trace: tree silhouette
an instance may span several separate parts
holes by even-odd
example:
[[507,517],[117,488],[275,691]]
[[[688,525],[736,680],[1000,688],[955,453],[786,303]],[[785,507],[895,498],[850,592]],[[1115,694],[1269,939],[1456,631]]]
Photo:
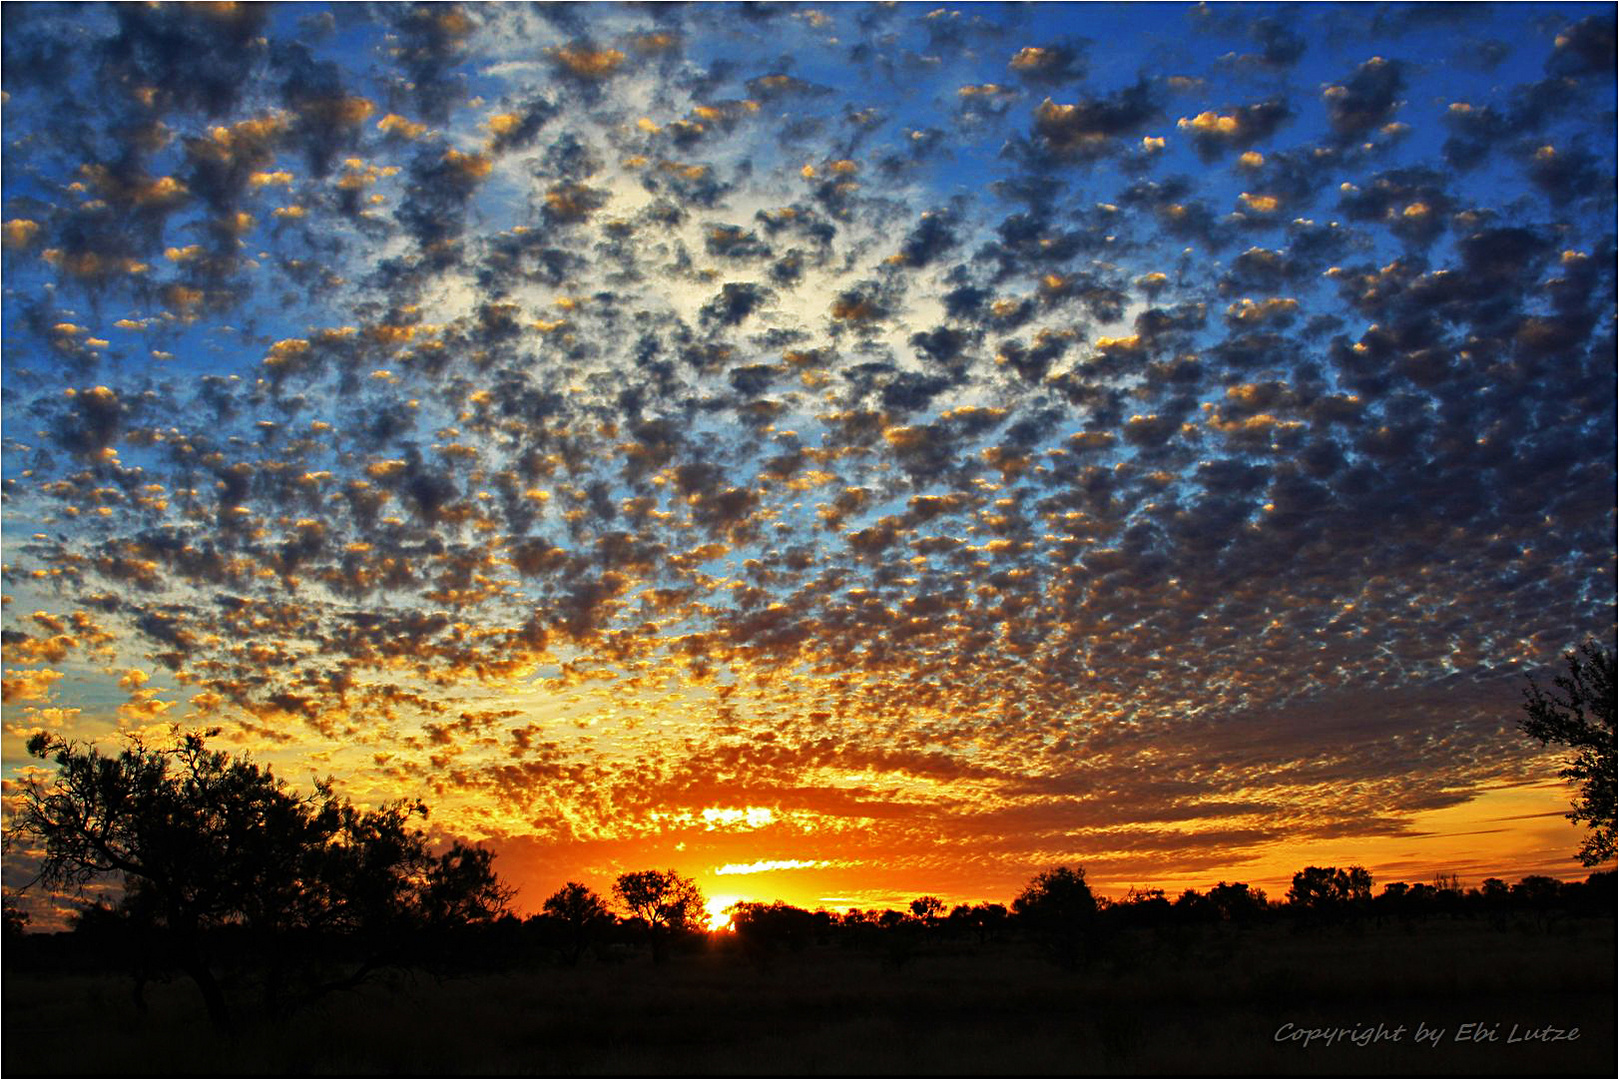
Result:
[[[1370,900],[1373,880],[1369,872],[1362,866],[1351,866],[1342,871],[1341,888],[1343,895],[1348,902],[1356,904],[1364,904]],[[1456,879],[1454,874],[1452,880],[1454,884]]]
[[20,907],[15,896],[8,891],[3,896],[3,932],[5,941],[10,941],[23,935],[30,921],[29,913]]
[[669,942],[684,933],[700,930],[705,901],[696,882],[672,869],[665,871],[649,870],[622,874],[614,883],[613,893],[630,915],[643,923],[655,962],[662,963]]
[[1370,903],[1373,880],[1368,871],[1358,865],[1345,868],[1311,866],[1294,874],[1287,896],[1289,904],[1302,908],[1316,915],[1331,917],[1341,914],[1353,907],[1363,907]]
[[1097,902],[1085,880],[1084,869],[1059,866],[1051,870],[1039,873],[1013,901],[1012,910],[1019,922],[1060,965],[1073,968],[1079,965],[1094,924],[1097,911]]
[[1208,899],[1218,912],[1223,921],[1241,923],[1251,919],[1265,909],[1265,894],[1263,890],[1252,889],[1245,883],[1229,883],[1222,881],[1209,890]]
[[946,913],[946,905],[940,898],[930,895],[925,895],[912,900],[908,906],[910,912],[922,927],[927,937],[934,938]]
[[564,961],[570,966],[577,965],[584,952],[597,938],[603,928],[612,921],[613,917],[604,900],[587,886],[576,882],[569,882],[543,902],[542,912],[557,929]]
[[1576,856],[1584,866],[1594,866],[1615,856],[1617,848],[1616,654],[1593,639],[1566,655],[1569,674],[1554,677],[1555,692],[1544,692],[1531,677],[1524,693],[1525,716],[1519,721],[1522,732],[1544,744],[1568,745],[1574,752],[1560,775],[1579,788],[1569,820],[1588,825],[1590,832]]
[[909,909],[913,916],[925,922],[931,922],[941,917],[946,908],[944,902],[937,897],[930,895],[926,895],[910,901]]
[[1177,921],[1183,924],[1219,921],[1221,917],[1220,911],[1207,895],[1189,887],[1183,891],[1172,906],[1174,915]]
[[1132,885],[1121,900],[1112,906],[1116,916],[1128,925],[1142,927],[1157,927],[1165,925],[1171,920],[1173,909],[1162,888],[1138,888]]
[[354,984],[396,957],[403,934],[494,919],[512,897],[493,872],[491,852],[458,844],[436,859],[410,819],[427,815],[423,804],[402,802],[377,810],[359,810],[321,783],[312,796],[289,791],[266,767],[205,748],[214,731],[186,734],[171,746],[150,749],[138,738],[115,758],[47,734],[36,735],[27,745],[31,755],[55,761],[54,779],[35,778],[23,785],[8,842],[35,842],[44,850],[35,883],[51,889],[78,888],[99,877],[120,876],[125,890],[118,908],[135,929],[160,942],[167,958],[196,984],[214,1025],[229,1029],[232,1018],[212,953],[217,930],[236,927],[263,947],[265,1002],[279,1008],[294,958],[288,942],[341,935],[359,950],[359,964],[337,979],[308,969],[300,987],[300,1000]]
[[762,970],[768,970],[779,948],[784,947],[794,952],[800,952],[808,946],[826,920],[809,911],[778,901],[768,904],[760,902],[739,901],[725,909],[731,917],[731,924],[746,958]]
[[946,924],[953,932],[970,932],[975,935],[979,944],[984,945],[1005,923],[1008,917],[1008,907],[998,903],[980,903],[975,905],[959,904],[950,911]]
[[1337,868],[1309,866],[1295,873],[1287,897],[1288,904],[1315,909],[1329,907],[1339,899],[1334,880]]

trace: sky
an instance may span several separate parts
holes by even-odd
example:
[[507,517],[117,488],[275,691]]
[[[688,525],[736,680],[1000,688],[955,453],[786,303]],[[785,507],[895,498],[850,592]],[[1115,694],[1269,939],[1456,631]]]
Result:
[[923,895],[1006,902],[1040,869],[1080,863],[1100,894],[1244,881],[1280,894],[1303,865],[1367,865],[1377,881],[1583,874],[1557,761],[1516,732],[1526,674],[1548,680],[1574,645],[1616,635],[1616,49],[1613,5],[199,5],[5,6],[2,40],[4,794],[39,772],[23,745],[38,730],[104,746],[204,726],[304,790],[320,776],[363,805],[423,797],[434,836],[489,844],[527,912],[568,879],[607,891],[618,872],[673,866],[715,897],[869,908]]

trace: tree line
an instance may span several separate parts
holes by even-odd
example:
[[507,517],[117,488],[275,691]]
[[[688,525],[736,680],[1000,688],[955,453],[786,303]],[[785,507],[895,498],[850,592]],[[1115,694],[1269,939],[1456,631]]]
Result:
[[[1190,888],[1173,897],[1158,888],[1131,889],[1119,900],[1095,895],[1081,867],[1060,866],[1036,875],[1009,904],[990,902],[949,905],[934,895],[919,896],[901,909],[811,910],[781,902],[744,901],[729,906],[727,928],[746,957],[766,962],[775,954],[829,946],[915,951],[935,946],[1021,942],[1034,945],[1062,966],[1077,968],[1104,951],[1109,938],[1141,931],[1226,928],[1230,932],[1280,925],[1303,930],[1361,923],[1411,923],[1440,918],[1483,919],[1502,931],[1514,922],[1542,929],[1558,918],[1613,916],[1616,896],[1615,872],[1596,872],[1575,883],[1532,874],[1513,884],[1492,876],[1479,887],[1464,889],[1454,875],[1440,875],[1431,883],[1390,882],[1375,896],[1372,877],[1363,867],[1306,867],[1295,874],[1284,901],[1269,900],[1263,889],[1222,881],[1204,891]],[[691,913],[703,910],[697,884],[672,870],[622,875],[612,890],[626,916],[585,885],[571,881],[546,900],[541,912],[522,922],[529,945],[571,967],[587,956],[609,959],[643,943],[658,962],[674,946],[698,947],[706,941],[705,928]],[[644,890],[649,879],[685,900],[656,916],[624,902],[627,889]]]

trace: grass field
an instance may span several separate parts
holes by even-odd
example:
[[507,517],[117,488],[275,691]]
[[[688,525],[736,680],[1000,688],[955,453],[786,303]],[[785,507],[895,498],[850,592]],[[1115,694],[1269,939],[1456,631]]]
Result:
[[[1545,931],[1525,928],[1502,932],[1470,921],[1298,932],[1282,927],[1190,939],[1128,938],[1079,971],[1059,970],[1019,942],[938,946],[895,966],[892,958],[832,947],[781,954],[765,969],[722,947],[673,957],[661,967],[640,956],[619,964],[586,963],[577,969],[516,965],[508,971],[440,980],[424,974],[394,974],[276,1024],[246,1020],[236,1039],[209,1030],[194,987],[181,979],[149,989],[150,1013],[136,1013],[126,978],[10,971],[5,980],[3,1065],[6,1076],[59,1075],[1067,1075],[1614,1076],[1616,1071],[1616,940],[1613,920],[1578,920]],[[1579,1036],[1559,1042],[1509,1040],[1548,1025]],[[1381,1023],[1402,1037],[1357,1046],[1349,1038]],[[1287,1039],[1295,1031],[1351,1029],[1340,1041]],[[1494,1032],[1495,1040],[1457,1041],[1464,1030]],[[1442,1038],[1417,1041],[1418,1024]]]

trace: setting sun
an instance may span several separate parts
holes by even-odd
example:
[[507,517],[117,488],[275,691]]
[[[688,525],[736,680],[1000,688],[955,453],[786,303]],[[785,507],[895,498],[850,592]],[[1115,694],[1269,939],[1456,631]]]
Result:
[[731,916],[727,909],[744,898],[734,895],[722,894],[708,897],[705,904],[706,928],[709,932],[728,932],[732,929]]

